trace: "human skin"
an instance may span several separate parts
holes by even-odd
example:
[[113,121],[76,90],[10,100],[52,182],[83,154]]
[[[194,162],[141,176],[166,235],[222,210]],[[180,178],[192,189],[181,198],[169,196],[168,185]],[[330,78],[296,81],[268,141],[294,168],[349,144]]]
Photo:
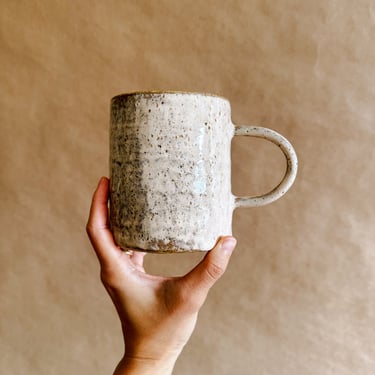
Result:
[[230,236],[221,237],[213,249],[209,251],[199,264],[183,277],[164,277],[147,274],[144,269],[143,262],[146,253],[134,251],[129,254],[118,247],[115,242],[109,227],[108,214],[108,201],[109,179],[102,177],[93,196],[92,203],[86,229],[101,266],[101,279],[115,306],[121,322],[125,346],[124,355],[114,371],[114,375],[167,375],[172,374],[173,368],[178,357],[193,332],[197,319],[199,311],[205,301],[210,289],[226,270],[231,255],[236,244],[236,240]]

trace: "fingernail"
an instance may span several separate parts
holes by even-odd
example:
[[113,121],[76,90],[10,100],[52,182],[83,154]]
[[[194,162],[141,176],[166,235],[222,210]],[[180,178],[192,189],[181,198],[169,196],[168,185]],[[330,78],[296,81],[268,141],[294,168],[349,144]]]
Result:
[[231,253],[234,249],[237,242],[235,238],[233,237],[228,237],[224,239],[222,243],[221,248],[225,253]]

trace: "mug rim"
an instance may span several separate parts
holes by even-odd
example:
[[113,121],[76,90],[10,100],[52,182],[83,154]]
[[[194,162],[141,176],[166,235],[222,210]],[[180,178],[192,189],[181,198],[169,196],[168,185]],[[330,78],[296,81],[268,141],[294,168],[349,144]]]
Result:
[[147,90],[143,91],[141,90],[139,91],[135,91],[119,94],[111,98],[111,101],[123,97],[133,96],[140,95],[164,95],[162,94],[169,95],[195,95],[208,96],[225,100],[225,101],[229,102],[230,101],[226,98],[222,96],[216,94],[204,92],[183,91],[175,90]]

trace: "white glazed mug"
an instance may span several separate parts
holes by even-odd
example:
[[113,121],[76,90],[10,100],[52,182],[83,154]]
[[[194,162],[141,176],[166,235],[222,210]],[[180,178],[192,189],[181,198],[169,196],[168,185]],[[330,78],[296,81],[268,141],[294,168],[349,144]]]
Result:
[[[110,156],[110,223],[116,243],[123,249],[158,252],[206,251],[211,249],[221,235],[232,235],[232,211],[238,207],[251,207],[264,205],[279,199],[292,185],[296,176],[298,163],[294,149],[284,137],[272,130],[256,126],[238,126],[232,124],[230,104],[227,99],[209,94],[177,92],[137,92],[115,96],[111,101]],[[267,194],[253,197],[235,197],[231,191],[231,167],[230,150],[232,137],[237,135],[263,138],[272,142],[281,148],[287,160],[286,173],[280,184]]]

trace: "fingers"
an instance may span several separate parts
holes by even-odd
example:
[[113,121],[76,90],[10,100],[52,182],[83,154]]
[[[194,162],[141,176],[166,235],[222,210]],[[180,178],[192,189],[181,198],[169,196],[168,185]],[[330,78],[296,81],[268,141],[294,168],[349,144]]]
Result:
[[96,190],[93,196],[88,222],[86,227],[88,235],[95,251],[101,264],[107,264],[115,258],[117,259],[119,254],[121,251],[115,243],[112,233],[109,228],[108,213],[108,209],[107,204],[108,200],[109,182],[108,178],[102,177],[99,182]]
[[227,267],[231,255],[236,245],[236,238],[229,236],[221,238],[212,250],[208,252],[201,262],[191,271],[181,279],[181,290],[185,288],[192,295],[192,299],[195,299],[199,307],[203,304],[211,287],[215,284],[224,273]]

